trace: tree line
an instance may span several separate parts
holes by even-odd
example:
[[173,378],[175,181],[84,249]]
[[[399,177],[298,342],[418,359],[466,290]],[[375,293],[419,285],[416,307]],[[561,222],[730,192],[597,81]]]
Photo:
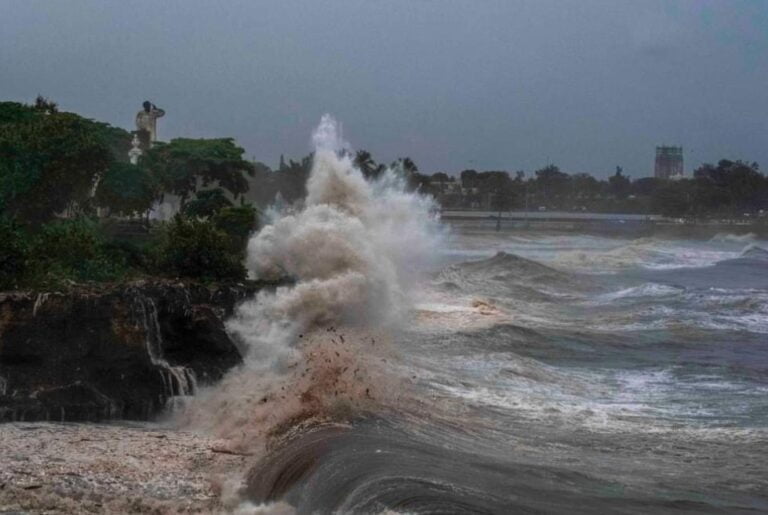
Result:
[[442,172],[418,178],[422,190],[436,196],[444,208],[482,208],[496,210],[546,209],[551,210],[652,214],[695,220],[754,217],[762,214],[768,207],[768,178],[760,172],[758,163],[724,159],[715,164],[705,164],[697,168],[690,178],[662,179],[651,177],[632,179],[619,167],[606,179],[599,179],[587,173],[568,174],[551,164],[528,175],[523,171],[516,172],[463,170],[456,178]]

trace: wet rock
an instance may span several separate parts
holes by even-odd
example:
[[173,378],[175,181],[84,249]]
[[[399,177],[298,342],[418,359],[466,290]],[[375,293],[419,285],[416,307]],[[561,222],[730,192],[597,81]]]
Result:
[[239,302],[264,286],[254,283],[211,287],[167,281],[146,281],[117,286],[81,287],[65,292],[34,293],[16,292],[0,294],[0,421],[27,420],[52,420],[75,421],[119,418],[148,420],[174,400],[193,394],[199,385],[217,381],[229,369],[242,361],[239,351],[225,330],[223,322]]

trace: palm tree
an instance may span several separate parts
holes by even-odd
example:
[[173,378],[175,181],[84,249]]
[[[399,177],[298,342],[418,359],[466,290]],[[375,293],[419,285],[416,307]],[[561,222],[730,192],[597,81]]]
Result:
[[369,151],[359,150],[356,153],[353,163],[363,174],[366,179],[376,176],[378,168]]

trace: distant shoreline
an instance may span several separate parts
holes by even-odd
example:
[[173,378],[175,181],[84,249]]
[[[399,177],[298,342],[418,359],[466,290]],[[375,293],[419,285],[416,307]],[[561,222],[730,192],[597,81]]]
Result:
[[718,234],[747,234],[752,233],[758,236],[768,236],[768,222],[762,219],[756,220],[721,221],[686,221],[671,219],[658,215],[546,211],[526,212],[516,211],[502,212],[499,223],[499,212],[472,210],[444,210],[440,212],[440,220],[459,227],[495,230],[497,223],[502,231],[517,230],[527,230],[565,232],[578,232],[615,235],[620,236],[640,236],[657,235],[684,236],[698,238],[710,238]]

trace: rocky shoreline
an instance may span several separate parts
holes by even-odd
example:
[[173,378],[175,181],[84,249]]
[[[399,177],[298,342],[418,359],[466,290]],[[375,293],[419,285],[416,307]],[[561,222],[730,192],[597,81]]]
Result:
[[225,330],[224,322],[240,301],[274,285],[254,282],[210,286],[167,280],[151,280],[116,285],[80,286],[61,292],[8,292],[0,294],[0,422],[21,421],[95,421],[117,419],[150,420],[174,402],[195,393],[198,386],[215,382],[228,370],[242,362],[241,352]]
[[237,506],[236,499],[227,504],[228,481],[247,466],[248,457],[228,451],[225,442],[188,432],[170,429],[154,423],[87,424],[42,422],[32,423],[0,423],[0,513],[207,513],[228,512]]

